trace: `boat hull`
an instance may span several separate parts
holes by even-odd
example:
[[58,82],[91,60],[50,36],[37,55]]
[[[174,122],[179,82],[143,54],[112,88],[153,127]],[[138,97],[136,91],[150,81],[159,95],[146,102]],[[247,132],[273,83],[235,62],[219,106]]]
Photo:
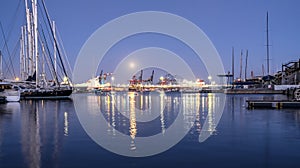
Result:
[[7,102],[16,102],[20,101],[20,95],[16,95],[18,96],[7,96],[6,99]]
[[56,99],[69,98],[69,97],[72,93],[72,89],[67,89],[49,90],[44,90],[40,89],[42,90],[26,90],[22,92],[21,93],[21,98],[24,99]]

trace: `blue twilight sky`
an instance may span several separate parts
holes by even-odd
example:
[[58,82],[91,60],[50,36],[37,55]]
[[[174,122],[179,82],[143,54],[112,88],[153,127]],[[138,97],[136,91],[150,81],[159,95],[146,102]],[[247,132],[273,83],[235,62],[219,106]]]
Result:
[[[249,53],[248,64],[248,75],[252,69],[255,75],[261,75],[262,64],[266,64],[266,12],[269,11],[270,46],[271,67],[269,71],[274,72],[280,70],[281,64],[293,60],[298,60],[300,57],[300,9],[300,1],[296,0],[201,0],[88,0],[45,0],[50,16],[56,23],[71,65],[74,66],[76,58],[82,46],[92,33],[104,24],[113,19],[129,13],[141,11],[160,11],[169,12],[183,17],[194,23],[202,29],[214,44],[220,55],[224,65],[225,71],[231,71],[231,56],[232,46],[235,50],[235,67],[236,77],[239,73],[240,52],[248,49]],[[205,69],[201,62],[189,61],[191,57],[195,57],[191,51],[184,45],[172,38],[155,34],[145,34],[143,35],[138,35],[124,39],[112,48],[101,65],[101,69],[105,71],[112,71],[119,61],[128,54],[138,49],[146,47],[159,47],[166,48],[180,55],[190,64],[196,76],[207,79]],[[0,20],[7,39],[10,52],[13,53],[20,34],[20,25],[25,23],[24,6],[24,0],[1,0],[0,11]],[[4,47],[4,42],[2,32],[0,38],[0,46],[4,56],[7,51]],[[18,57],[13,59],[18,61]]]

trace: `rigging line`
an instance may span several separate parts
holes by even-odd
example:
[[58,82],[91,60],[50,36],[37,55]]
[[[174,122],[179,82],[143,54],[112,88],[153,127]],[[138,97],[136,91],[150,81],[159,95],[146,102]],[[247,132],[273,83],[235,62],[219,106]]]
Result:
[[57,49],[59,59],[61,63],[63,71],[65,76],[68,77],[68,79],[71,83],[71,78],[70,80],[68,76],[66,70],[63,64],[62,58],[61,57],[61,53],[58,46],[56,38],[55,39],[54,34],[50,19],[50,17],[46,8],[44,0],[40,0],[42,1],[42,4],[44,8],[44,10],[46,14],[48,22],[52,35],[52,36],[54,40],[55,45]]
[[[45,49],[46,47],[45,46],[46,44],[40,40],[39,41],[40,45],[43,47],[42,52],[42,57],[44,60],[45,62],[46,60],[46,65],[49,70],[50,68],[50,73],[52,77],[52,79],[56,80],[55,79],[55,77],[51,68],[49,64],[50,64],[49,61],[49,55],[47,51]],[[44,71],[42,72],[45,73],[44,75],[48,72]],[[43,70],[45,70],[44,68]]]
[[[8,67],[8,65],[6,61],[4,58],[2,53],[0,49],[0,52],[2,56],[2,63],[4,63],[5,66]],[[10,69],[8,69],[8,71],[9,73],[12,77],[13,75],[12,72],[10,71]],[[2,74],[3,76],[2,77],[4,77],[3,69],[2,69]],[[2,67],[3,68],[3,67]]]
[[[47,28],[48,23],[47,23],[44,15],[46,15],[42,12],[41,14],[43,22],[45,26],[46,32],[47,32],[46,34],[45,32],[43,28],[42,27],[43,35],[45,41],[46,43],[47,42],[47,48],[49,53],[49,55],[48,53],[49,57],[51,57],[51,53],[49,48],[52,47],[53,49],[54,47],[53,43],[49,43],[51,44],[50,47],[49,47],[49,45],[47,41],[47,39],[48,38],[49,39],[50,39],[53,37],[50,35],[49,28]],[[54,70],[54,74],[57,75],[58,75],[57,69],[55,72],[55,68],[53,68]],[[41,8],[40,4],[38,2],[38,7]],[[62,69],[59,63],[58,66]],[[46,37],[46,35],[45,34],[49,35],[48,36],[47,38]],[[40,23],[41,25],[43,24],[41,23]],[[51,60],[52,62],[52,57]]]
[[67,64],[67,67],[70,74],[68,75],[72,75],[72,70],[68,57],[66,53],[66,51],[64,47],[63,43],[59,30],[57,29],[58,38],[60,45],[61,43],[62,50],[64,54],[63,53],[64,58],[63,56],[64,60],[64,62],[68,63]]
[[10,63],[9,61],[10,65],[11,63],[13,70],[12,68],[13,74],[14,79],[16,77],[12,62],[11,55],[7,44],[6,37],[4,33],[1,21],[0,20],[0,25],[2,34],[4,39],[4,44],[5,48],[7,51],[9,58]]
[[[46,23],[46,20],[44,14],[45,13],[41,13],[42,19],[44,23],[44,25],[49,25]],[[48,35],[48,38],[51,39],[52,37],[50,34],[49,30],[50,29],[46,28],[47,31],[46,31]],[[43,31],[43,35],[46,42],[47,39],[46,38],[45,31]],[[56,69],[55,74],[56,76],[57,74],[60,78],[61,79],[62,79],[59,75]],[[53,43],[49,43],[51,44],[50,47],[54,48],[54,47]],[[60,64],[56,64],[58,65],[61,70],[62,68]],[[38,2],[38,7],[41,8],[40,4]],[[49,45],[47,42],[47,47],[49,50]],[[51,58],[50,49],[49,51],[49,55]],[[46,27],[48,26],[44,26]],[[66,76],[68,76],[67,74]],[[51,59],[52,61],[52,58]]]
[[[7,36],[7,43],[8,41],[9,40],[12,33],[12,32],[17,20],[17,16],[20,16],[18,15],[17,15],[20,7],[21,5],[21,0],[19,0],[17,7],[11,20],[11,24],[10,22],[9,27],[10,28],[8,33]],[[4,47],[3,45],[2,50]]]
[[42,34],[45,41],[45,45],[49,56],[52,68],[54,73],[52,74],[55,76],[53,76],[56,81],[56,83],[60,86],[57,76],[57,72],[55,70],[53,61],[50,55],[51,55],[50,49],[49,49],[47,41],[45,37],[45,35],[43,29],[42,30]]
[[[44,49],[47,48],[47,43],[46,39],[43,38],[43,35],[42,37],[39,31],[39,38],[40,36],[39,41],[39,45],[42,46],[42,58],[47,61],[47,66],[50,71],[50,73],[52,77],[53,80],[55,78],[53,74],[53,72],[49,64],[49,60],[48,57],[50,57],[50,53],[47,53],[49,52]],[[43,33],[43,29],[41,29],[42,31]],[[45,70],[44,73],[46,73]]]
[[[49,29],[47,29],[47,26],[48,24],[46,20],[44,15],[45,15],[42,11],[40,15],[42,16],[42,18],[43,22],[46,28],[47,34],[49,39],[53,38],[52,37],[49,31]],[[42,8],[38,2],[38,7],[42,9]],[[54,47],[53,42],[52,44],[51,42],[51,47],[55,48]],[[41,25],[43,24],[41,23],[40,23]],[[44,33],[45,35],[45,32]]]
[[[17,41],[13,50],[12,55],[13,58],[11,59],[14,60],[15,59],[17,52],[16,54],[18,47],[19,49],[19,45],[20,45],[19,41]],[[14,69],[13,64],[11,64],[11,67]],[[8,70],[10,67],[10,66],[8,66]],[[14,77],[16,77],[15,75]],[[7,74],[7,71],[6,72]]]
[[[58,81],[56,82],[58,82],[60,78],[60,80],[64,80],[63,79],[61,76],[65,76],[62,74],[62,75],[56,70],[55,73],[55,75],[59,77],[59,79],[57,79]],[[46,23],[44,13],[40,14],[42,15],[43,21],[46,26],[48,24]],[[46,28],[49,39],[51,39],[52,36],[50,34],[49,29]],[[47,48],[49,51],[49,57],[51,57],[51,56],[48,43],[47,44]],[[59,69],[63,69],[61,64],[57,64],[57,65]],[[43,33],[45,41],[47,40],[45,34],[45,32]],[[49,43],[51,44],[51,48],[52,46],[54,49],[54,47],[53,43]],[[64,58],[62,56],[63,62],[65,62]],[[39,8],[41,8],[40,4],[38,4]],[[51,60],[52,61],[53,61],[52,57]],[[70,76],[69,75],[65,75],[66,76]],[[59,45],[58,47],[60,47]]]
[[[61,79],[61,81],[63,80],[62,76],[70,76],[68,75],[64,75],[60,73],[58,73],[60,72],[56,70],[56,72],[54,74],[59,78],[57,79],[58,78],[54,79],[57,80],[57,84]],[[53,66],[53,58],[51,56],[49,48],[49,45],[46,38],[45,31],[43,31],[43,35],[45,40],[47,43],[47,49],[49,53],[49,57],[50,57],[52,62],[51,62]],[[43,22],[44,22],[44,25],[47,25],[48,25],[45,20],[46,20],[44,15],[46,15],[42,12],[41,14]],[[50,39],[53,37],[50,34],[49,30],[50,29],[46,28],[49,40]],[[58,69],[62,70],[63,69],[61,64],[57,64],[58,68]],[[51,47],[55,48],[54,47],[53,42],[52,44],[51,42]],[[38,2],[38,7],[41,8],[40,4]],[[52,30],[54,29],[49,28]],[[70,79],[69,81],[71,82]],[[48,26],[45,26],[46,27]]]
[[[49,45],[46,38],[45,32],[44,32],[42,28],[43,37],[46,43],[47,51],[48,49],[49,56],[51,60],[51,63],[53,64],[51,64],[54,71],[54,75],[55,74],[59,76],[58,72],[59,73],[57,70],[55,72],[55,68],[53,67],[55,67],[53,59],[51,56],[51,51],[50,53]],[[62,69],[62,66],[59,64],[57,64],[58,68]],[[53,45],[50,46],[53,47]],[[52,42],[51,44],[53,44]]]

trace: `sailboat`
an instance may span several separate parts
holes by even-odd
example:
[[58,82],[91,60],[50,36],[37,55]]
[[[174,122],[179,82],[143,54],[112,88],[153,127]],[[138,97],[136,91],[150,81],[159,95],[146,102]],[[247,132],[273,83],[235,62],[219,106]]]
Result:
[[18,102],[20,99],[20,90],[18,86],[8,82],[1,82],[0,80],[0,102]]
[[[40,5],[42,9],[39,14],[43,15],[43,20],[38,20],[38,4],[37,0],[31,0],[28,4],[28,0],[24,0],[25,2],[26,21],[26,25],[21,27],[20,52],[20,71],[21,79],[18,83],[21,89],[21,98],[28,99],[43,99],[52,98],[56,99],[69,97],[72,93],[72,87],[63,59],[61,50],[59,46],[55,31],[55,22],[51,22],[44,0],[40,0],[41,4]],[[50,44],[53,44],[53,51],[50,50]],[[39,27],[39,23],[45,23],[45,25]],[[51,74],[51,80],[46,76]],[[48,29],[47,35],[45,32],[45,28]],[[49,69],[46,73],[46,65]],[[58,67],[60,67],[60,76]]]

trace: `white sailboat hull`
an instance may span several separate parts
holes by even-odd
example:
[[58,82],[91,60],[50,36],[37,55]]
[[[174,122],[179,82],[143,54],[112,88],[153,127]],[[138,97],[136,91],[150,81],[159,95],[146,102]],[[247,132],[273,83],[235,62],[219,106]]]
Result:
[[7,96],[6,99],[7,102],[16,102],[20,101],[20,95],[16,96]]
[[17,86],[10,83],[5,82],[1,82],[0,85],[1,90],[0,95],[0,96],[5,97],[5,101],[8,102],[16,102],[20,101],[21,91],[20,93],[20,88]]

